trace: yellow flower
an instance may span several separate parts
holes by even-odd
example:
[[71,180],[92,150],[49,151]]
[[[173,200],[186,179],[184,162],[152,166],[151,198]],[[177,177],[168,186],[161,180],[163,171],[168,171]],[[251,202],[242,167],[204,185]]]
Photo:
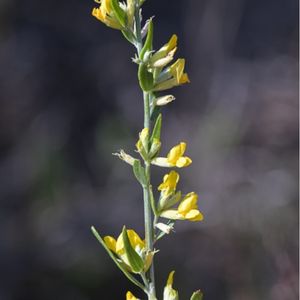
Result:
[[185,167],[191,164],[192,160],[188,157],[183,155],[186,149],[186,143],[182,142],[181,143],[173,147],[169,152],[166,158],[164,157],[158,157],[152,160],[152,164],[164,167],[179,167],[177,168]]
[[[127,233],[131,246],[144,261],[145,263],[145,271],[149,268],[152,262],[153,253],[149,252],[146,253],[145,244],[145,243],[134,230],[128,228]],[[117,239],[117,240],[114,238],[110,236],[106,236],[104,237],[104,241],[107,246],[112,252],[116,254],[121,261],[125,263],[129,270],[131,270],[131,268],[125,250],[122,234],[121,233]]]
[[172,88],[172,87],[181,85],[190,82],[187,73],[184,73],[185,63],[185,59],[181,58],[180,58],[164,72],[161,80],[160,81],[158,77],[158,82],[155,86],[153,90],[156,91],[161,91]]
[[199,210],[197,204],[198,199],[198,195],[196,193],[192,192],[188,194],[187,194],[180,203],[177,209],[178,210],[173,209],[167,210],[163,212],[162,212],[160,216],[165,218],[177,220],[201,221],[204,219],[203,215]]
[[169,195],[174,192],[175,192],[177,184],[179,180],[179,174],[176,172],[172,170],[170,173],[165,175],[163,179],[163,182],[159,185],[158,190],[163,192],[164,195]]
[[99,8],[93,8],[92,13],[92,15],[105,24],[109,27],[120,30],[124,27],[122,26],[114,15],[111,4],[111,0],[100,0],[100,4]]
[[126,294],[126,300],[138,300],[129,290]]

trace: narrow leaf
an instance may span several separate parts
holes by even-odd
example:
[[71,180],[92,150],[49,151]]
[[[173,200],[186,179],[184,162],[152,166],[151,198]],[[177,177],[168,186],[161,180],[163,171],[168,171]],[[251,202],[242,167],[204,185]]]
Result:
[[152,51],[153,37],[153,24],[152,17],[149,21],[147,35],[146,40],[142,49],[140,53],[140,59],[143,60],[144,58],[145,53],[148,51]]
[[156,119],[152,134],[150,139],[151,143],[154,139],[160,140],[161,131],[162,121],[162,114],[159,114],[157,118]]
[[136,178],[140,183],[143,186],[145,186],[147,182],[145,171],[145,170],[142,166],[140,160],[136,159],[135,159],[133,163],[133,171]]
[[128,261],[133,272],[136,273],[140,273],[144,268],[144,262],[132,246],[129,239],[126,228],[124,225],[122,232],[122,236],[124,244],[124,246]]
[[93,234],[101,245],[102,245],[117,266],[129,280],[144,291],[145,291],[145,287],[136,279],[128,272],[116,258],[114,255],[107,246],[103,240],[100,235],[94,227],[93,225],[91,228],[91,230]]

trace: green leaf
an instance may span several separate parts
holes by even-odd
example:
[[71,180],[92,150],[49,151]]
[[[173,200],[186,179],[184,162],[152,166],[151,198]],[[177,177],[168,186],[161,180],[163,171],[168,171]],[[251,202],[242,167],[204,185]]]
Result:
[[199,290],[198,290],[194,292],[190,299],[191,300],[203,300],[203,293]]
[[141,273],[144,268],[144,262],[142,259],[131,245],[127,232],[126,228],[124,225],[122,232],[122,236],[124,244],[124,246],[128,261],[133,272],[136,273]]
[[136,178],[140,183],[143,187],[144,186],[147,184],[147,180],[145,172],[145,170],[142,166],[140,160],[136,159],[135,159],[133,163],[133,171]]
[[162,114],[159,114],[157,118],[156,119],[152,134],[150,139],[151,143],[154,139],[160,140],[161,131],[162,121]]
[[121,25],[121,26],[125,28],[126,26],[126,14],[120,6],[118,0],[111,0],[111,4],[112,8],[113,11],[115,16]]
[[117,266],[130,281],[139,287],[144,291],[146,291],[145,287],[128,272],[117,259],[110,249],[107,246],[103,240],[100,235],[94,227],[93,225],[91,228],[92,233],[107,252]]
[[146,40],[142,49],[140,53],[140,59],[143,60],[146,52],[148,51],[152,51],[153,43],[153,24],[152,17],[149,21],[147,35]]
[[138,74],[139,83],[142,90],[148,92],[152,90],[154,86],[153,75],[148,71],[147,66],[145,63],[141,62],[139,65]]

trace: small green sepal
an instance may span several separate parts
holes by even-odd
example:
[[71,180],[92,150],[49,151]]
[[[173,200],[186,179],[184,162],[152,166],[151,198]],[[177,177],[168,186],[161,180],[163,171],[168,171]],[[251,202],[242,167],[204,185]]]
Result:
[[150,142],[154,141],[154,139],[160,140],[161,131],[162,121],[162,114],[159,114],[155,122],[155,123],[152,134],[150,140]]
[[147,35],[146,40],[142,49],[140,53],[140,59],[143,60],[146,52],[148,52],[152,51],[153,43],[153,24],[152,17],[149,21],[147,32]]

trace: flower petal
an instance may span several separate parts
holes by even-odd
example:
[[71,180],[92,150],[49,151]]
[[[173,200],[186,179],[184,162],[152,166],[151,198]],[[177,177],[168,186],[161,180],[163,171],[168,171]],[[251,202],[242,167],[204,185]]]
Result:
[[192,209],[192,210],[188,212],[185,216],[186,219],[190,221],[202,221],[204,219],[203,215],[200,211],[196,209]]
[[103,239],[108,248],[115,253],[116,253],[116,242],[115,238],[114,238],[110,236],[105,236]]
[[163,167],[172,167],[174,166],[170,163],[169,162],[167,158],[163,157],[158,157],[156,158],[151,161],[151,164]]
[[181,167],[185,167],[189,166],[192,162],[192,160],[188,157],[180,157],[176,162],[176,167],[181,168]]
[[179,213],[184,215],[188,213],[191,209],[193,209],[197,208],[197,204],[198,196],[196,193],[192,192],[185,196],[181,202],[178,207],[178,211]]
[[181,214],[179,214],[177,210],[173,210],[174,209],[170,210],[167,210],[162,212],[160,216],[168,219],[177,220],[184,220],[184,216]]

